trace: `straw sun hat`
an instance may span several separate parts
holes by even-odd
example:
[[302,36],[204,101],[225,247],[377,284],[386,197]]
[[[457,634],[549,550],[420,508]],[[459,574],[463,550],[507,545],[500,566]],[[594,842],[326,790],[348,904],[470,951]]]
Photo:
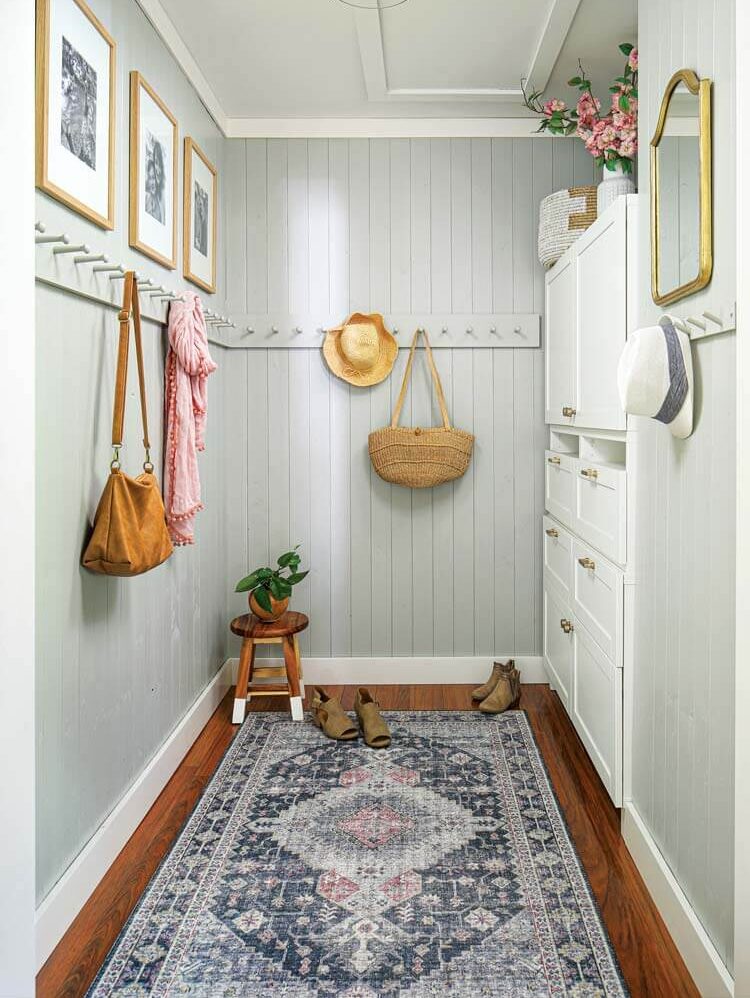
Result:
[[323,353],[330,370],[338,377],[354,385],[365,387],[379,383],[387,377],[393,367],[398,351],[398,343],[390,332],[385,328],[382,315],[354,313],[342,326],[328,331],[323,346]]

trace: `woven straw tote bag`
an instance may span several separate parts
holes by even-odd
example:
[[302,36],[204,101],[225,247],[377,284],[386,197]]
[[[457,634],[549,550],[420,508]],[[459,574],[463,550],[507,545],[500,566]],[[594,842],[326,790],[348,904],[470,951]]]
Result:
[[[381,478],[394,484],[414,488],[428,488],[459,478],[464,474],[470,463],[475,436],[467,432],[451,427],[449,416],[440,380],[433,358],[426,330],[418,329],[414,335],[400,392],[393,413],[390,426],[378,429],[370,433],[368,440],[370,458],[374,469]],[[409,385],[413,361],[420,331],[424,337],[426,356],[443,419],[443,427],[416,428],[400,427],[398,423]]]

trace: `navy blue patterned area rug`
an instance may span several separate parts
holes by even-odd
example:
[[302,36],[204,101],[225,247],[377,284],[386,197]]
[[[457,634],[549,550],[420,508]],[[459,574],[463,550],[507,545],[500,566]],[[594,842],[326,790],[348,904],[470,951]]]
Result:
[[310,723],[295,724],[285,715],[249,715],[170,854],[157,872],[88,994],[92,996],[235,998],[258,995],[363,997],[434,996],[523,998],[626,996],[618,966],[553,793],[525,714],[516,710],[493,718],[467,712],[389,712],[394,741],[388,750],[372,751],[361,742],[335,744]]

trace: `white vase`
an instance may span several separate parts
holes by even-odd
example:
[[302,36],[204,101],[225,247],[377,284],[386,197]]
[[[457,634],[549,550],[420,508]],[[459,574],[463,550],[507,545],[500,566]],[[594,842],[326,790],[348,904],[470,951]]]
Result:
[[635,192],[635,185],[631,174],[625,174],[620,164],[617,164],[613,171],[603,166],[603,178],[597,188],[597,213],[599,217],[618,197]]

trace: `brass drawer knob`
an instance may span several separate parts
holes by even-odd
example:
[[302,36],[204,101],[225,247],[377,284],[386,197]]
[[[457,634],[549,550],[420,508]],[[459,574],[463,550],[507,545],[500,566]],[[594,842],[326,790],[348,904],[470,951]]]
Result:
[[551,456],[547,458],[548,462],[549,463],[555,465],[560,465],[561,462],[560,457],[556,456]]
[[583,477],[590,480],[594,480],[598,479],[598,472],[596,469],[588,468],[586,469],[581,469],[580,474]]
[[569,634],[573,631],[573,627],[572,622],[564,618],[560,620],[560,626],[564,633]]
[[572,417],[576,415],[576,409],[571,406],[562,406],[562,415],[565,417]]
[[552,538],[557,538],[559,535],[559,531],[554,528],[547,528],[545,532],[548,536]]
[[578,559],[578,563],[585,569],[594,571],[596,566],[594,561],[590,558],[586,557],[582,557]]

